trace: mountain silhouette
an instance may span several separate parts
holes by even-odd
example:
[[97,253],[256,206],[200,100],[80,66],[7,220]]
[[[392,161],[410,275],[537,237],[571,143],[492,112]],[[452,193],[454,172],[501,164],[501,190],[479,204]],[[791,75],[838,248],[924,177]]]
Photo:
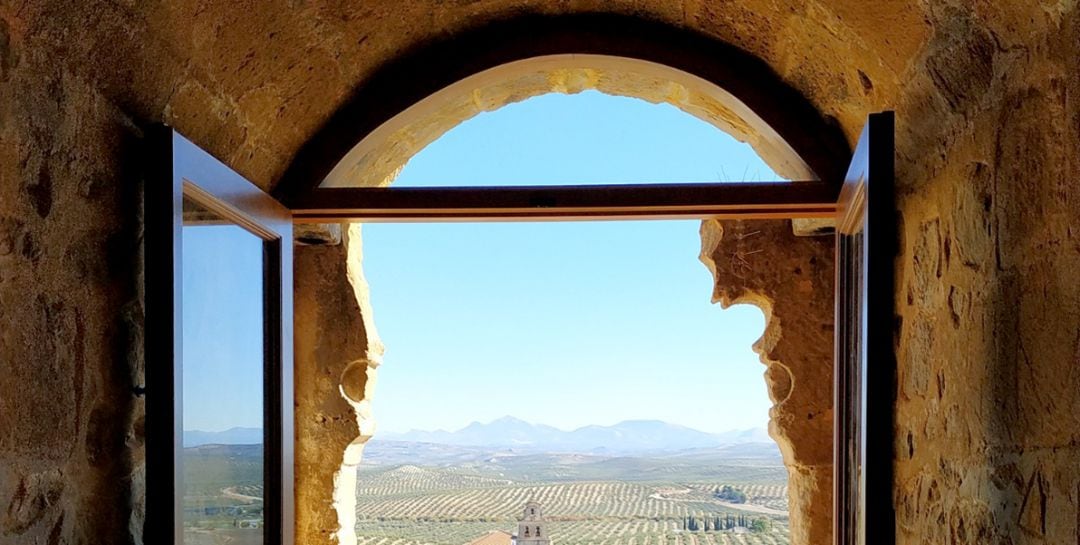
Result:
[[259,428],[234,427],[224,431],[212,432],[197,430],[183,430],[183,447],[187,448],[213,444],[222,445],[247,445],[263,443],[263,430]]
[[450,445],[496,447],[569,452],[603,452],[622,453],[652,451],[670,451],[716,447],[745,443],[773,443],[766,431],[760,428],[711,433],[657,420],[628,420],[610,426],[590,425],[567,431],[540,424],[534,424],[509,416],[486,423],[474,422],[457,431],[438,430],[434,431],[413,430],[405,433],[378,433],[379,440],[433,443]]

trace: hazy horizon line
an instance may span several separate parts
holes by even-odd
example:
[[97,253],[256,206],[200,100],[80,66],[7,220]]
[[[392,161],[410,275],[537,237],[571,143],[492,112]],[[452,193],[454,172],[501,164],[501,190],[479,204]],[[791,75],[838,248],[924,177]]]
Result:
[[[733,432],[743,432],[751,430],[768,430],[767,422],[765,425],[742,428],[727,428],[720,431],[710,431],[687,425],[656,418],[630,418],[622,419],[610,424],[600,424],[596,423],[580,425],[572,428],[567,428],[539,422],[533,422],[511,415],[504,415],[485,422],[481,420],[473,420],[454,429],[438,428],[411,428],[407,430],[378,430],[375,435],[390,434],[404,434],[418,432],[424,432],[428,433],[437,432],[454,433],[459,432],[474,424],[489,425],[502,420],[516,420],[534,426],[542,426],[552,428],[562,432],[571,432],[592,426],[603,427],[610,427],[629,422],[658,422],[669,425],[676,426],[708,434],[719,434]],[[262,430],[262,426],[233,426],[225,429],[213,430],[196,428],[192,429],[183,429],[182,432],[221,433],[237,430]]]
[[710,434],[719,434],[733,432],[742,432],[750,430],[768,430],[768,424],[741,428],[737,427],[714,431],[704,430],[700,428],[658,418],[625,418],[609,424],[603,424],[595,423],[579,425],[569,428],[538,422],[533,422],[507,414],[490,420],[486,422],[476,419],[452,429],[442,428],[420,428],[414,427],[407,430],[378,430],[375,434],[404,434],[418,432],[424,432],[428,433],[437,432],[455,433],[463,430],[474,424],[489,425],[502,420],[511,419],[535,426],[543,426],[552,428],[562,432],[571,432],[592,426],[605,427],[610,427],[629,422],[658,422]]

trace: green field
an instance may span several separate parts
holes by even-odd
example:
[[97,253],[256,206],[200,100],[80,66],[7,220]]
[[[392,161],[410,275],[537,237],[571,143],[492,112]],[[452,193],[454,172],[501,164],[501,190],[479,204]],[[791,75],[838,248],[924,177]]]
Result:
[[[663,545],[788,544],[786,471],[775,457],[732,457],[730,453],[702,451],[683,455],[656,457],[616,457],[542,454],[469,456],[463,452],[440,453],[442,458],[396,452],[393,456],[373,455],[381,465],[362,466],[357,485],[357,532],[359,545],[462,545],[492,530],[515,531],[517,518],[526,501],[537,500],[544,506],[554,545]],[[689,531],[683,529],[685,517],[693,514],[698,520],[729,515],[768,519],[769,530],[763,532]],[[747,504],[731,505],[714,498],[714,491],[727,483],[747,493]],[[409,458],[417,463],[398,463]]]

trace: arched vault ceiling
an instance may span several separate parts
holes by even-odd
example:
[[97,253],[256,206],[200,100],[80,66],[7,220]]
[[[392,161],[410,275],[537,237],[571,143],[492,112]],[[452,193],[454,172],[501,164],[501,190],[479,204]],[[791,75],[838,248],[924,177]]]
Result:
[[140,123],[164,120],[262,186],[272,188],[300,149],[374,72],[401,53],[437,40],[444,40],[499,21],[537,15],[608,13],[690,30],[737,47],[761,59],[824,116],[837,121],[849,143],[854,142],[868,112],[889,108],[908,110],[899,119],[897,141],[899,160],[922,158],[934,146],[947,141],[988,88],[995,67],[974,62],[1001,52],[1024,52],[1034,40],[1053,44],[1073,5],[1072,0],[986,3],[974,6],[910,0],[751,0],[559,0],[542,2],[523,0],[366,0],[362,2],[283,2],[174,0],[169,2],[36,0],[0,3],[7,41],[0,40],[0,76],[20,62],[19,54],[41,56],[37,61],[56,68],[49,76],[59,86],[62,78],[83,78]]
[[856,137],[867,112],[894,102],[905,75],[933,28],[921,2],[881,1],[869,9],[863,1],[809,2],[798,0],[722,1],[718,0],[552,1],[435,1],[293,2],[289,3],[172,1],[168,2],[91,1],[77,3],[49,0],[0,7],[0,15],[11,21],[12,41],[35,42],[24,50],[63,59],[55,77],[90,78],[104,94],[127,110],[137,122],[163,119],[264,187],[272,185],[285,170],[296,152],[377,68],[404,51],[435,39],[444,39],[499,20],[533,14],[612,13],[692,30],[734,45],[765,61],[825,115],[838,120],[850,142]]

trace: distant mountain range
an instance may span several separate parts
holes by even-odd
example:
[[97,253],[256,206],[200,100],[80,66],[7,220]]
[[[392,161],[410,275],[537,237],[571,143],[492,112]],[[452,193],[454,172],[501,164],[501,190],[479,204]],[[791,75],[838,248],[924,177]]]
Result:
[[187,448],[205,445],[250,445],[263,443],[263,430],[259,428],[234,427],[224,431],[212,432],[197,430],[183,430],[183,447]]
[[[481,447],[533,451],[603,454],[669,452],[755,443],[774,444],[764,428],[754,428],[716,433],[709,433],[687,427],[656,420],[628,420],[609,426],[589,425],[568,432],[543,424],[534,424],[508,416],[486,423],[474,422],[457,431],[438,430],[434,431],[413,430],[405,433],[377,433],[377,441],[387,441]],[[235,427],[224,431],[212,432],[186,429],[183,433],[183,446],[187,448],[209,445],[250,445],[263,443],[263,431],[259,428]]]
[[763,428],[755,428],[717,433],[710,433],[656,420],[630,420],[609,426],[589,425],[567,432],[547,425],[533,424],[508,416],[486,423],[474,422],[457,431],[425,431],[415,430],[404,433],[379,433],[376,438],[380,440],[443,444],[447,445],[513,448],[534,451],[598,453],[624,453],[661,452],[716,447],[746,443],[773,443]]

